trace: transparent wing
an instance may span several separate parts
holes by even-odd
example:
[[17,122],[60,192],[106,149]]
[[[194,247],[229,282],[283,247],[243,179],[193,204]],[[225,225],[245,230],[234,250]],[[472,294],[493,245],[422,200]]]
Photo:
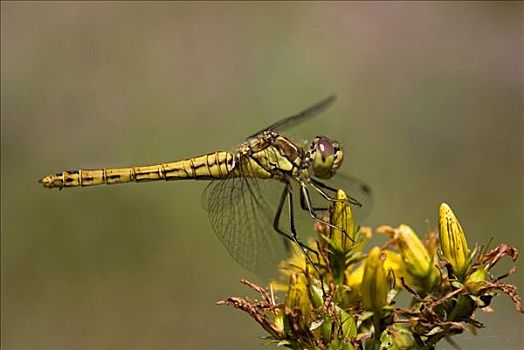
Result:
[[274,208],[279,202],[270,202],[271,196],[266,186],[271,183],[273,188],[270,192],[274,193],[277,186],[281,190],[283,185],[274,180],[263,180],[247,177],[231,177],[226,179],[212,181],[205,190],[203,196],[203,203],[208,211],[212,227],[215,233],[227,249],[230,255],[244,267],[264,277],[275,276],[278,265],[288,254],[284,240],[273,228]]
[[303,122],[312,117],[317,115],[335,101],[336,97],[335,95],[331,95],[326,98],[322,100],[302,111],[296,114],[280,120],[270,125],[251,135],[247,139],[252,138],[265,131],[281,131],[298,124]]

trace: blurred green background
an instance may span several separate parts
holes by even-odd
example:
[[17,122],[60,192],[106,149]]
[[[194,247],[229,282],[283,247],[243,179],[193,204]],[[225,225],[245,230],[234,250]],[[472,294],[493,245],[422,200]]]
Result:
[[[137,348],[234,349],[261,348],[263,331],[242,312],[213,304],[223,297],[250,293],[237,281],[255,277],[234,263],[212,232],[200,199],[205,182],[156,183],[53,191],[43,190],[36,181],[49,173],[65,169],[136,165],[175,160],[237,145],[249,134],[336,91],[339,98],[333,107],[295,132],[299,135],[327,134],[346,144],[345,171],[368,181],[375,193],[374,207],[366,222],[370,225],[409,223],[421,233],[434,226],[439,203],[446,200],[454,209],[466,231],[470,243],[505,242],[522,249],[524,226],[523,72],[523,3],[129,3],[1,2],[1,114],[2,349],[130,349]],[[477,336],[466,334],[455,339],[466,349],[521,349],[523,344],[523,319],[506,297],[494,301],[495,314],[478,315],[489,326]],[[523,271],[509,279],[523,290]]]

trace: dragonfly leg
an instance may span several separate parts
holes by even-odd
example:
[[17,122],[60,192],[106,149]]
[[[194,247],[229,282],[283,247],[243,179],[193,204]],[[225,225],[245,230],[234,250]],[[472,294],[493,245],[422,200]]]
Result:
[[[280,229],[279,225],[280,219],[285,201],[287,197],[287,191],[288,193],[287,184],[283,189],[279,202],[275,215],[273,222],[273,228],[280,234],[288,240],[290,241],[294,241],[293,237],[287,233]],[[285,241],[286,248],[289,249],[289,246],[288,241]]]
[[[303,191],[300,191],[300,203],[301,209],[307,211],[308,209],[304,196]],[[327,207],[314,207],[312,208],[316,211],[327,211],[330,209]]]
[[307,211],[309,212],[310,216],[318,222],[327,226],[333,229],[336,229],[342,231],[344,235],[350,239],[352,241],[353,241],[349,235],[347,233],[345,229],[332,224],[329,222],[325,220],[320,217],[319,216],[312,205],[310,196],[309,191],[305,183],[301,183],[300,185],[302,193],[304,203]]
[[[296,230],[294,218],[294,210],[291,183],[286,183],[281,195],[273,223],[273,227],[277,232],[296,244],[302,251],[308,261],[315,269],[320,274],[316,266],[308,254],[307,251],[311,252],[316,255],[318,261],[319,259],[318,253],[312,248],[301,242],[298,238],[297,230]],[[286,198],[288,198],[289,215],[290,223],[290,227],[291,235],[282,230],[279,226],[280,219]]]
[[310,182],[313,188],[328,201],[335,202],[337,199],[333,196],[327,193],[325,190],[332,191],[335,195],[337,191],[337,190],[328,186],[321,182],[312,178],[309,178]]
[[[330,196],[330,195],[325,192],[325,190],[331,191],[336,194],[338,190],[325,184],[324,183],[313,178],[310,178],[311,184],[314,189],[318,192],[327,200],[332,201],[336,201],[337,199]],[[349,203],[355,205],[359,207],[363,206],[362,205],[358,200],[352,197],[348,197],[348,199]]]
[[[276,231],[287,239],[295,243],[304,249],[311,250],[311,248],[307,246],[298,240],[296,231],[294,223],[294,217],[292,214],[292,210],[290,210],[290,228],[292,233],[290,234],[282,230],[279,225],[281,216],[285,202],[288,197],[292,199],[292,193],[290,189],[290,185],[287,183],[282,192],[277,209],[273,222],[273,227]],[[290,207],[293,205],[290,203]]]

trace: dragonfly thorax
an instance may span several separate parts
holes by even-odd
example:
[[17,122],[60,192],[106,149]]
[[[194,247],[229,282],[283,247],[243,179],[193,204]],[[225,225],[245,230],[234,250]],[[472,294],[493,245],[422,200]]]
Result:
[[308,157],[311,163],[311,167],[315,176],[321,179],[328,179],[332,177],[340,166],[343,160],[343,152],[338,143],[324,136],[317,136],[311,144],[308,153]]

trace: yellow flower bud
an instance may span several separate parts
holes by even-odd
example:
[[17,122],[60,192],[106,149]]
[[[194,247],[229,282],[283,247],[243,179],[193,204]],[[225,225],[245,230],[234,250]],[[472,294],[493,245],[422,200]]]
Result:
[[441,203],[439,210],[439,233],[441,252],[444,259],[452,266],[454,274],[458,277],[464,277],[469,265],[470,250],[469,250],[464,232],[459,222],[450,207],[446,203]]
[[336,250],[343,252],[349,251],[356,239],[355,234],[353,214],[347,197],[343,190],[337,190],[337,200],[334,204],[331,214],[330,221],[332,224],[341,229],[331,229],[330,240],[331,243]]
[[428,251],[415,232],[408,225],[401,225],[398,229],[398,241],[400,252],[409,272],[413,276],[426,287],[431,288],[434,282],[438,276],[438,272],[434,265],[433,260]]
[[284,316],[285,320],[294,322],[299,321],[306,323],[311,315],[311,310],[312,308],[308,290],[307,280],[305,276],[301,274],[292,274],[290,278],[289,288],[285,302],[285,304],[287,311]]
[[389,287],[388,284],[387,273],[384,264],[385,255],[384,255],[379,247],[374,247],[369,253],[366,259],[361,287],[361,295],[363,304],[366,309],[373,311],[378,311],[387,305],[387,296]]

